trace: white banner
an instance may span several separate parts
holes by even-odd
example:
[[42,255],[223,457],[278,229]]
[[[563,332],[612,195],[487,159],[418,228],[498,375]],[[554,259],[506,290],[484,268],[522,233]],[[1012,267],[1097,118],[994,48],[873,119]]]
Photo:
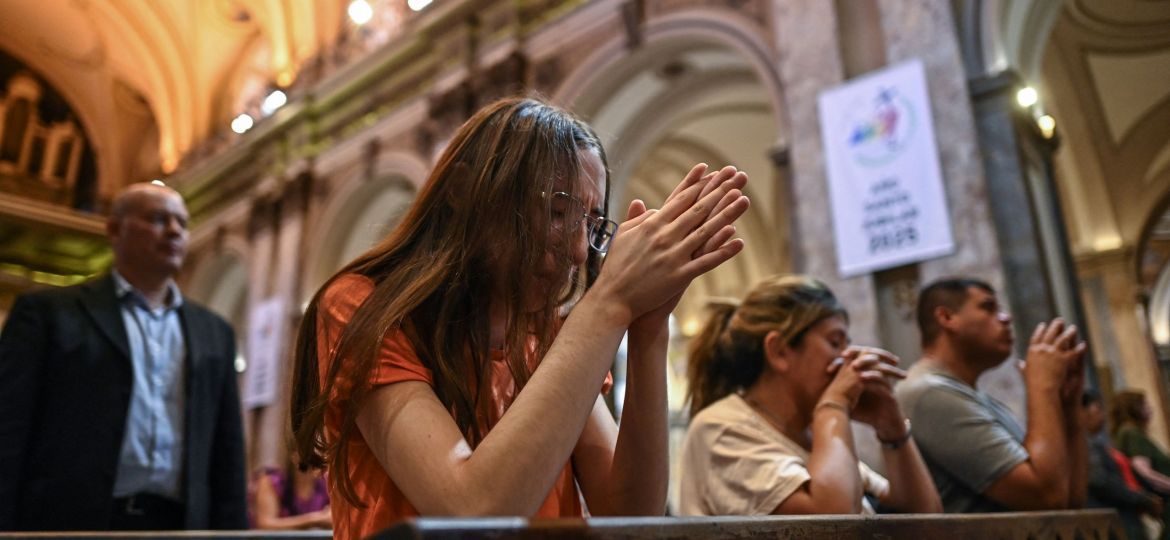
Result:
[[953,253],[954,245],[940,168],[923,65],[920,60],[911,60],[858,78],[820,94],[818,102],[830,193],[839,272],[849,277]]
[[247,347],[247,364],[241,401],[245,409],[266,406],[274,402],[277,396],[277,386],[280,381],[279,359],[283,351],[284,320],[285,316],[284,301],[279,298],[272,298],[261,302],[251,310],[248,322]]

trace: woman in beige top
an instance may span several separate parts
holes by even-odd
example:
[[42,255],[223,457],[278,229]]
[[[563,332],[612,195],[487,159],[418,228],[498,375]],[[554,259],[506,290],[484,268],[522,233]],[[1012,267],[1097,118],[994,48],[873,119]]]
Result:
[[[756,286],[740,304],[717,304],[702,333],[691,343],[689,375],[692,420],[683,447],[680,512],[685,515],[841,514],[874,513],[862,493],[869,493],[885,507],[904,512],[941,513],[940,498],[910,434],[910,427],[893,396],[891,379],[903,378],[905,373],[896,366],[898,359],[888,351],[850,345],[847,314],[826,285],[802,275],[770,278]],[[872,426],[882,444],[887,480],[858,461],[850,427],[850,419]]]

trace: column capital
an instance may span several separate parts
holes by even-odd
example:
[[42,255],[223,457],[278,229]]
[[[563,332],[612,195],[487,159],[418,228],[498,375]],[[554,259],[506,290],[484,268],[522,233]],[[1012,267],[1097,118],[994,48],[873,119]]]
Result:
[[985,100],[1006,97],[1010,98],[1014,96],[1014,91],[1022,85],[1023,80],[1015,70],[1004,70],[993,74],[982,74],[968,79],[968,88],[973,100]]
[[767,156],[775,167],[788,167],[791,163],[791,151],[788,145],[780,143],[775,143],[767,149]]

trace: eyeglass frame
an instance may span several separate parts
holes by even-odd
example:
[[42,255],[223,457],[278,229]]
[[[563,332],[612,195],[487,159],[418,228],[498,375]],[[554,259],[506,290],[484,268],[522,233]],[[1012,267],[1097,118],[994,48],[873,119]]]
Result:
[[[578,218],[569,226],[569,230],[576,230],[581,224],[583,220],[586,224],[589,247],[600,254],[606,254],[619,227],[618,223],[603,216],[599,217],[590,215],[585,204],[568,192],[557,191],[555,192],[542,192],[542,196],[551,201],[554,197],[563,196],[584,210]],[[594,237],[599,234],[604,235],[600,247],[594,241]]]

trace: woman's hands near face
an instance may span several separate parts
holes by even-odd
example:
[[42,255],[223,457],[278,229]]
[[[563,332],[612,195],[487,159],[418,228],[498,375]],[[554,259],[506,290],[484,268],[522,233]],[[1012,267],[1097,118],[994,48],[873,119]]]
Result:
[[735,232],[734,222],[748,209],[749,199],[741,192],[747,181],[747,175],[730,166],[708,174],[705,165],[700,164],[693,169],[666,200],[661,209],[647,209],[642,201],[634,201],[630,207],[627,221],[620,226],[602,268],[595,290],[606,295],[627,310],[630,322],[645,314],[664,310],[667,314],[693,279],[721,264],[742,250],[744,245],[741,239],[731,239]]
[[[850,407],[852,419],[873,426],[884,439],[898,438],[904,429],[904,419],[893,393],[893,381],[906,378],[906,372],[898,367],[899,358],[888,351],[874,347],[852,346],[847,349],[838,360],[829,365],[828,370],[836,376],[821,398],[842,399],[841,403]],[[884,438],[883,433],[894,433]]]

